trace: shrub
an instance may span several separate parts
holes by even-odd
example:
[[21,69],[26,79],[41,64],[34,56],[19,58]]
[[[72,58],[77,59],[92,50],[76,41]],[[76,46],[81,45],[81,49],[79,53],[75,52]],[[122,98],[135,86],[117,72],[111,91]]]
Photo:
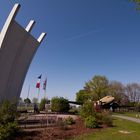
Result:
[[39,110],[42,111],[45,109],[45,104],[48,103],[48,99],[44,98],[42,99],[41,100],[41,101],[39,105]]
[[80,114],[82,118],[86,118],[88,116],[95,116],[96,113],[93,107],[93,103],[89,101],[85,103],[84,103],[82,107],[81,106]]
[[14,103],[9,102],[11,101],[4,101],[0,107],[0,124],[5,124],[9,122],[13,122],[18,115],[16,109],[16,104]]
[[10,140],[14,139],[14,137],[17,133],[19,130],[18,125],[16,121],[12,122],[10,122],[4,125],[1,125],[0,128],[0,140]]
[[104,117],[102,113],[97,113],[96,116],[95,116],[97,121],[99,125],[102,125],[103,123],[103,117]]
[[89,101],[85,103],[84,103],[82,107],[81,108],[80,113],[81,117],[85,120],[85,123],[86,127],[93,128],[103,124],[106,124],[108,126],[112,126],[113,124],[113,120],[109,113],[107,112],[103,112],[99,113],[95,112],[94,108],[93,107],[93,103]]
[[68,100],[62,97],[54,97],[53,99],[52,97],[51,104],[51,110],[54,112],[68,112],[70,108]]
[[78,114],[78,112],[79,110],[75,108],[73,108],[69,110],[69,113],[74,114]]
[[93,116],[88,116],[85,120],[85,126],[88,128],[94,128],[98,127],[98,123],[95,117]]
[[13,139],[19,129],[18,126],[17,121],[16,123],[15,119],[17,116],[18,115],[16,109],[16,104],[14,104],[8,101],[5,101],[1,104],[0,109],[0,140],[9,140]]
[[65,119],[59,118],[58,117],[57,126],[60,126],[58,127],[62,130],[67,130],[68,128],[66,123],[67,122],[63,120]]
[[107,125],[108,126],[113,126],[113,120],[109,113],[107,112],[104,112],[96,114],[96,117],[98,124],[102,125],[103,124]]
[[73,118],[69,116],[69,117],[65,119],[66,124],[70,125],[75,124],[75,122]]
[[136,111],[140,112],[140,103],[137,103],[136,106]]
[[106,124],[108,126],[113,126],[113,120],[111,116],[107,115],[108,116],[103,116],[103,120],[102,118],[103,122],[103,124]]
[[31,103],[31,100],[29,98],[25,98],[27,99],[24,99],[24,103],[29,104]]

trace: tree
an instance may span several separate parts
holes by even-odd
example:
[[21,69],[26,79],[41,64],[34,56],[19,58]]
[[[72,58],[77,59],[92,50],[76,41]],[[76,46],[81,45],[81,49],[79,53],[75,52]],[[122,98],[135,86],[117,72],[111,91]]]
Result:
[[130,0],[137,3],[138,4],[140,4],[140,0]]
[[68,112],[70,108],[68,100],[62,97],[53,97],[51,100],[51,110],[54,112]]
[[118,104],[119,103],[120,105],[124,105],[128,104],[129,100],[128,96],[125,94],[125,86],[120,82],[116,81],[112,81],[111,83],[110,81],[110,94],[114,97]]
[[32,101],[28,98],[24,99],[24,101],[26,104],[30,104],[31,102]]
[[42,98],[40,103],[39,106],[39,110],[41,111],[45,109],[45,104],[49,103],[49,100],[45,98]]
[[140,0],[129,0],[136,3],[138,11],[139,9],[140,11]]
[[139,7],[140,3],[140,0],[132,0],[130,1],[135,2]]
[[91,94],[89,93],[87,92],[89,91],[87,91],[83,89],[81,90],[80,91],[76,93],[76,100],[77,102],[82,104],[91,98]]
[[92,101],[96,101],[108,95],[112,95],[115,98],[116,102],[120,104],[121,105],[125,105],[129,103],[129,99],[127,95],[126,94],[125,86],[120,82],[114,81],[110,81],[104,76],[96,75],[92,78],[93,79],[85,83],[84,89],[83,89],[76,93],[76,101],[83,104],[84,103],[89,100]]
[[109,94],[110,91],[108,90],[110,90],[109,85],[109,80],[104,76],[96,75],[92,78],[93,79],[85,83],[84,89],[83,89],[76,93],[76,101],[80,103],[83,103],[89,100],[95,101],[100,99],[105,96]]
[[127,84],[126,89],[126,93],[129,98],[131,102],[140,102],[140,85],[136,83],[130,83],[132,84]]
[[86,83],[84,88],[89,92],[91,93],[92,97],[91,101],[92,100],[98,100],[105,96],[109,94],[109,83],[108,79],[104,76],[96,75],[91,79],[93,80],[90,80],[90,81]]

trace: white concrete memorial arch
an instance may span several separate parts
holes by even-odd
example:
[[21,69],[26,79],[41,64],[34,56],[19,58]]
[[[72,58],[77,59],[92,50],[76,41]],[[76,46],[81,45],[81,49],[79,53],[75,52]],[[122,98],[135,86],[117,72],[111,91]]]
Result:
[[46,34],[47,33],[43,33],[38,37],[40,38],[36,39],[30,34],[30,32],[36,22],[33,20],[31,20],[25,29],[20,25],[16,22],[15,18],[20,7],[20,4],[15,4],[8,17],[0,33],[0,102],[3,100],[14,100],[19,98],[24,80],[30,64],[38,48],[38,47],[44,38]]

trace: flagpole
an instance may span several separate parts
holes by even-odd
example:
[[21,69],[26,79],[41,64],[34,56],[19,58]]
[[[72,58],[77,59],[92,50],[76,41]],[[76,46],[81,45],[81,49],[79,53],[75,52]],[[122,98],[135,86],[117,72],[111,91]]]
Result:
[[46,88],[44,91],[44,97],[46,100]]
[[43,84],[44,94],[44,98],[46,98],[46,90],[47,78],[46,78]]
[[38,96],[37,100],[38,98],[38,102],[39,104],[39,100],[40,88],[38,88]]
[[39,100],[40,88],[41,79],[42,73],[38,78],[37,85],[36,83],[36,88],[38,88],[38,97],[37,95],[38,102],[39,104]]

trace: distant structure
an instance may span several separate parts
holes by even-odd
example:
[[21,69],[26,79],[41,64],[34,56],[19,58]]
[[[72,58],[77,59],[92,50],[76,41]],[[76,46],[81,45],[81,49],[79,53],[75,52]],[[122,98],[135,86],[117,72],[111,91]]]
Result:
[[15,21],[15,18],[20,7],[20,4],[15,4],[8,17],[4,25],[0,34],[0,102],[6,99],[7,100],[14,101],[12,100],[17,100],[20,96],[21,91],[24,80],[30,64],[33,58],[33,57],[46,34],[47,33],[42,33],[37,40],[30,33],[31,29],[32,29],[35,22],[34,20],[31,20],[25,29],[21,26]]

